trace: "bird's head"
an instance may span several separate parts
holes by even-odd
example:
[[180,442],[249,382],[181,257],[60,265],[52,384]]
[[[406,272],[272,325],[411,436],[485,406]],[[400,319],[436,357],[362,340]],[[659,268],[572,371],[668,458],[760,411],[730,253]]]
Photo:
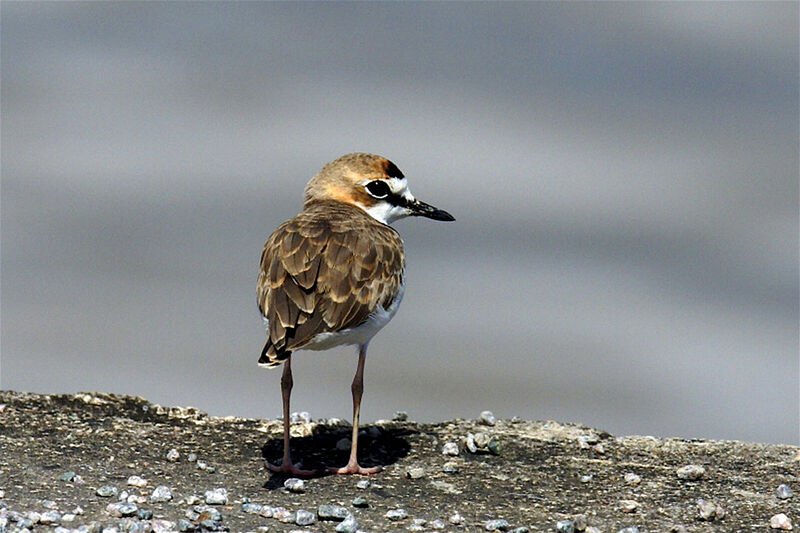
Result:
[[375,219],[385,224],[389,224],[396,220],[409,216],[421,216],[442,221],[451,221],[456,220],[449,213],[418,200],[411,194],[405,177],[395,164],[381,156],[365,153],[351,153],[340,157],[326,164],[308,183],[305,189],[304,205],[317,200],[333,200],[353,205],[362,209]]

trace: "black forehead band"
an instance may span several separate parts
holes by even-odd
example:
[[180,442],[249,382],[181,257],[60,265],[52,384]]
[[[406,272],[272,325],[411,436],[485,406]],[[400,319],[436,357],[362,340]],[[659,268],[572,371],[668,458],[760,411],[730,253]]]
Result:
[[396,178],[400,179],[404,178],[404,175],[396,165],[390,161],[386,167],[385,171],[388,176],[392,178]]

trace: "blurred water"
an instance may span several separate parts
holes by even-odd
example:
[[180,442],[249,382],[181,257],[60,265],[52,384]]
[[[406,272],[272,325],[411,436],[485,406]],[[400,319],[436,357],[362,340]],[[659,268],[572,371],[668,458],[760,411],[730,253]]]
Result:
[[[406,173],[416,196],[454,213],[456,224],[407,219],[395,225],[406,240],[409,284],[401,311],[369,347],[363,417],[384,418],[401,408],[420,421],[473,416],[487,408],[502,416],[578,421],[615,432],[799,443],[800,389],[798,354],[798,8],[796,4],[483,4],[278,4],[2,3],[2,8],[2,353],[0,383],[4,388],[50,392],[98,390],[138,394],[156,402],[197,406],[214,414],[273,416],[280,414],[279,373],[255,369],[263,338],[253,290],[262,243],[273,227],[297,212],[304,183],[325,162],[347,151],[366,150],[389,156]],[[345,348],[295,356],[294,407],[317,416],[348,416],[354,356]]]

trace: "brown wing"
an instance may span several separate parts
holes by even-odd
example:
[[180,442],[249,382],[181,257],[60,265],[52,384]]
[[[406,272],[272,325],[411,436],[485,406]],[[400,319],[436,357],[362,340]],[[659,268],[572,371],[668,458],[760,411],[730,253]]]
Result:
[[336,202],[318,202],[306,206],[303,212],[278,227],[264,244],[257,287],[258,306],[263,316],[268,319],[268,337],[259,362],[271,365],[280,364],[294,349],[303,347],[318,333],[339,331],[357,326],[365,321],[378,304],[385,307],[390,304],[402,281],[404,259],[401,239],[393,229],[374,220],[359,208]]

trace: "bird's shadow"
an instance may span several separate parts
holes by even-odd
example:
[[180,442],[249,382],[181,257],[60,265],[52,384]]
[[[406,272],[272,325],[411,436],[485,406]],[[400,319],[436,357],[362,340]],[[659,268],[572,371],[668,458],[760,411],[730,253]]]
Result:
[[[302,463],[302,468],[317,471],[309,478],[317,478],[330,475],[325,468],[345,466],[349,457],[349,446],[337,445],[342,439],[351,439],[352,427],[345,425],[333,425],[317,424],[309,436],[291,438],[291,452],[293,461]],[[401,426],[363,426],[359,434],[358,443],[358,456],[360,465],[364,467],[385,466],[396,463],[400,459],[408,455],[411,446],[406,438],[417,431]],[[283,452],[283,437],[268,440],[262,448],[262,458],[271,463],[279,466]],[[271,476],[262,487],[269,489],[282,488],[285,480],[291,476],[281,473],[270,472]]]

